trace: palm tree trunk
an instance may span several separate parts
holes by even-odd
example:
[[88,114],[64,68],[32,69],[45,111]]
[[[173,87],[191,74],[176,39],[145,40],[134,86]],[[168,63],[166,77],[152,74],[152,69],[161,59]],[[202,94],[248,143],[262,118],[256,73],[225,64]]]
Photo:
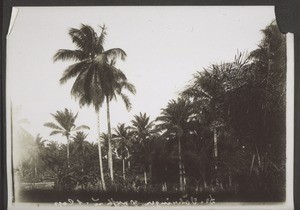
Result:
[[208,188],[207,187],[207,183],[206,180],[205,173],[202,173],[203,183],[204,189]]
[[128,160],[128,168],[130,171],[131,164],[130,160]]
[[163,185],[164,192],[165,191],[169,190],[167,189],[167,185],[166,180]]
[[253,155],[250,168],[250,176],[252,172],[252,171],[255,158],[255,154],[253,154]]
[[144,180],[146,186],[147,184],[147,176],[146,169],[144,169]]
[[257,154],[257,158],[259,166],[260,168],[261,166],[261,161],[258,149],[256,145],[255,146]]
[[106,186],[105,183],[103,170],[102,155],[101,145],[100,136],[100,110],[97,110],[99,111],[95,111],[97,112],[97,116],[98,138],[98,145],[99,161],[100,172],[101,182],[103,190],[106,190]]
[[108,132],[108,165],[110,172],[111,181],[112,183],[114,182],[113,165],[112,153],[111,136],[111,131],[110,118],[110,114],[109,99],[110,98],[106,97],[107,107],[107,116]]
[[125,170],[125,161],[124,157],[122,161],[123,163],[123,179],[125,180],[126,179]]
[[70,167],[70,153],[69,149],[70,143],[69,135],[66,136],[67,140],[67,165],[69,169]]
[[180,185],[180,189],[181,191],[185,190],[183,188],[183,181],[182,166],[182,156],[181,152],[182,154],[181,149],[181,140],[179,136],[178,139],[178,151],[179,163],[178,161],[179,167],[179,173]]
[[[214,155],[215,161],[217,161],[218,157],[218,142],[217,133],[217,129],[215,126],[213,132],[214,130]],[[219,181],[218,178],[215,179],[217,187],[219,185]],[[217,173],[217,162],[215,165],[215,169]]]
[[182,169],[183,183],[183,189],[185,192],[186,188],[186,177],[185,168],[185,164],[182,164]]
[[37,177],[37,164],[35,160],[34,169],[34,175],[36,179]]
[[218,145],[217,139],[218,141],[217,136],[217,130],[215,126],[214,131],[214,156],[216,160],[218,156],[218,148],[217,143]]
[[232,177],[231,172],[229,169],[228,181],[228,185],[231,190],[232,187]]
[[149,182],[151,185],[152,181],[152,164],[149,164]]

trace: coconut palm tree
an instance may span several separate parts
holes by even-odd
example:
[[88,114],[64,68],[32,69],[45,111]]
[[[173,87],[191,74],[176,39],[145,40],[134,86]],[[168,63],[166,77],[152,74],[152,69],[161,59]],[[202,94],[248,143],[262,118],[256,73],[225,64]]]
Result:
[[[122,124],[120,124],[114,129],[115,133],[112,137],[116,140],[117,148],[117,152],[118,156],[122,159],[122,166],[123,164],[122,171],[123,178],[124,180],[126,179],[126,175],[125,160],[127,160],[129,159],[130,155],[130,150],[129,152],[132,143],[133,133],[131,132],[129,127],[126,127],[124,123]],[[129,161],[128,161],[128,165],[130,165]]]
[[185,138],[188,133],[189,123],[193,114],[190,102],[181,98],[176,99],[178,100],[171,100],[161,114],[156,120],[162,122],[157,126],[164,131],[164,135],[168,136],[169,139],[177,139],[178,147],[178,156],[179,176],[180,190],[183,191],[185,190],[186,179],[185,174],[185,167],[183,163],[182,156],[182,142],[183,138]]
[[[114,67],[116,63],[117,58],[121,58],[123,61],[126,57],[126,53],[121,48],[115,48],[107,50],[104,50],[104,42],[107,34],[105,24],[101,28],[101,33],[98,35],[91,26],[81,24],[83,25],[78,29],[73,28],[68,32],[76,46],[76,50],[60,49],[54,56],[54,61],[63,60],[71,60],[76,62],[66,69],[60,81],[62,84],[74,77],[76,78],[71,91],[71,95],[74,96],[81,106],[86,105],[93,105],[97,114],[98,134],[98,144],[99,156],[100,172],[103,188],[105,188],[102,159],[100,135],[101,134],[100,127],[100,108],[105,98],[107,101],[107,115],[109,120],[109,102],[117,92],[127,103],[129,101],[127,96],[120,92],[126,85],[126,77],[122,72]],[[112,181],[113,179],[113,174],[112,167],[110,167]],[[110,134],[110,121],[108,121],[108,131]],[[111,154],[109,157],[109,162],[112,163]],[[121,76],[124,80],[118,80]]]
[[113,163],[112,153],[111,138],[111,134],[110,115],[110,108],[109,104],[111,100],[115,98],[116,100],[116,96],[120,96],[124,102],[127,109],[128,110],[132,109],[131,108],[131,104],[127,95],[126,95],[122,92],[124,88],[125,89],[134,94],[135,94],[136,91],[134,85],[133,85],[127,81],[126,77],[120,72],[122,71],[116,71],[112,72],[108,72],[114,74],[112,77],[108,76],[109,81],[111,81],[104,86],[103,89],[105,93],[107,109],[107,113],[108,133],[108,164],[110,171],[110,173],[111,181],[114,182]]
[[65,110],[63,111],[57,111],[56,113],[52,114],[51,114],[54,118],[56,122],[57,123],[49,122],[43,125],[50,128],[54,130],[50,133],[50,135],[61,134],[61,135],[66,137],[67,139],[67,164],[69,168],[70,166],[70,162],[69,164],[70,156],[69,146],[70,142],[70,136],[72,132],[75,132],[84,129],[89,129],[89,127],[85,125],[83,125],[76,127],[75,123],[76,117],[77,119],[78,113],[74,115],[72,111],[65,108]]

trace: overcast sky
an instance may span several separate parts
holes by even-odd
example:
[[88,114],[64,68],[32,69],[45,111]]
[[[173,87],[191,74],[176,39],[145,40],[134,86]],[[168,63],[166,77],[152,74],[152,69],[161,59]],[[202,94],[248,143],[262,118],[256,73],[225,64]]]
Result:
[[[26,118],[31,122],[26,128],[34,137],[39,133],[46,139],[65,143],[65,139],[60,136],[49,137],[50,129],[43,126],[44,123],[54,121],[50,113],[67,108],[79,113],[77,125],[85,124],[90,126],[88,141],[96,141],[96,115],[93,107],[86,107],[80,108],[78,104],[70,95],[70,90],[74,80],[70,80],[66,85],[60,85],[59,80],[65,68],[73,62],[61,62],[53,63],[53,56],[58,49],[75,49],[68,34],[70,27],[79,28],[81,23],[91,25],[96,31],[100,32],[99,25],[105,24],[108,28],[105,49],[119,47],[126,51],[128,56],[125,62],[118,62],[117,67],[123,70],[129,81],[135,85],[137,90],[136,96],[131,94],[132,110],[127,112],[122,101],[113,102],[111,106],[111,114],[112,128],[121,122],[129,124],[134,115],[145,111],[153,120],[158,116],[169,100],[177,98],[178,94],[188,83],[194,73],[213,63],[232,61],[237,51],[250,51],[256,48],[262,37],[260,30],[264,28],[275,19],[273,7],[195,7],[174,7],[61,7],[19,8],[18,14],[8,38],[8,68],[7,72],[9,88],[8,100],[12,100],[14,105],[23,105],[19,118]],[[107,132],[105,104],[102,109],[101,124],[102,131]]]

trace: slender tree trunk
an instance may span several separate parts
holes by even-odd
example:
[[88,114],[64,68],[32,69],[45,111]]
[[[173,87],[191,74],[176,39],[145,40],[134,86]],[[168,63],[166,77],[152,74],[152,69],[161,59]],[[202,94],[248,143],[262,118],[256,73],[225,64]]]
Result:
[[203,181],[203,185],[205,190],[207,188],[207,184],[206,180],[205,173],[202,173]]
[[196,187],[195,191],[198,192],[199,192],[199,180],[196,180]]
[[144,169],[144,180],[146,186],[147,184],[147,176],[146,169]]
[[149,164],[149,182],[151,185],[152,181],[152,164]]
[[131,167],[131,163],[129,159],[128,161],[128,167],[129,171]]
[[113,184],[114,182],[113,165],[112,151],[111,138],[111,133],[110,116],[110,112],[109,101],[108,97],[106,97],[107,107],[107,116],[108,132],[108,165],[110,173],[111,181]]
[[165,174],[163,178],[164,182],[163,187],[164,187],[164,191],[167,191],[167,168],[165,165],[164,170]]
[[253,154],[253,156],[250,169],[250,176],[252,172],[252,171],[255,158],[255,154]]
[[123,179],[125,180],[126,179],[125,168],[125,161],[124,157],[122,161],[123,163]]
[[169,190],[167,188],[167,184],[168,183],[164,182],[164,191],[165,191]]
[[182,170],[183,182],[183,189],[185,192],[186,188],[186,176],[185,169],[185,165],[183,162],[182,166]]
[[255,146],[257,154],[257,158],[259,166],[260,168],[261,166],[261,161],[259,153],[257,146]]
[[218,144],[217,140],[218,142],[217,135],[217,129],[215,126],[214,131],[214,156],[216,160],[218,156],[218,145],[216,144]]
[[101,145],[100,134],[100,110],[96,111],[97,113],[97,119],[98,135],[98,145],[99,161],[100,173],[101,183],[103,190],[106,190],[106,186],[105,183],[103,170],[102,155]]
[[67,140],[67,165],[69,169],[70,167],[70,148],[69,150],[70,142],[69,135],[66,136]]
[[232,186],[232,177],[230,169],[229,171],[228,180],[229,183],[228,184],[230,189]]
[[182,156],[181,152],[182,154],[181,149],[181,140],[179,136],[178,138],[178,151],[179,163],[178,161],[179,167],[179,172],[180,190],[182,191],[184,190],[183,183],[183,176],[182,171],[183,173],[182,166]]
[[[217,171],[217,167],[218,151],[218,140],[217,133],[217,129],[218,128],[214,127],[214,157],[216,162],[215,167],[216,173]],[[218,178],[215,179],[217,187],[219,185],[219,181]]]
[[34,173],[36,179],[37,177],[37,164],[35,160],[34,169]]

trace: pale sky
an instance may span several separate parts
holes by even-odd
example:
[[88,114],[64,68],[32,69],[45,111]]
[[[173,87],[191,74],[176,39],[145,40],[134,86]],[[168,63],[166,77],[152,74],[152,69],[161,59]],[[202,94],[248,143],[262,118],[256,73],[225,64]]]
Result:
[[[260,30],[264,28],[275,19],[274,8],[265,6],[215,7],[202,6],[184,7],[173,6],[173,7],[41,7],[21,7],[8,38],[8,59],[7,63],[8,95],[8,100],[12,100],[14,105],[22,105],[20,118],[25,117],[31,122],[26,128],[35,137],[39,132],[45,139],[56,140],[65,144],[65,139],[60,136],[53,136],[49,137],[50,129],[43,126],[44,123],[54,121],[50,113],[67,108],[79,113],[76,124],[78,125],[85,124],[91,127],[87,140],[96,141],[96,115],[93,107],[84,107],[80,109],[78,103],[69,95],[74,80],[70,80],[66,85],[60,85],[59,80],[67,66],[73,62],[61,62],[53,63],[53,56],[58,49],[76,49],[68,34],[70,27],[79,28],[81,23],[91,25],[98,33],[100,30],[99,25],[105,24],[108,28],[105,49],[119,47],[126,51],[128,56],[125,62],[121,61],[116,64],[127,76],[128,80],[136,86],[137,95],[129,95],[132,103],[132,109],[129,113],[121,100],[111,103],[111,114],[112,128],[122,122],[129,124],[135,114],[146,112],[153,120],[158,116],[169,100],[177,98],[178,94],[188,83],[194,73],[213,63],[232,61],[237,51],[250,51],[256,48],[262,37]],[[106,106],[102,105],[101,128],[103,132],[107,132],[106,117]]]

